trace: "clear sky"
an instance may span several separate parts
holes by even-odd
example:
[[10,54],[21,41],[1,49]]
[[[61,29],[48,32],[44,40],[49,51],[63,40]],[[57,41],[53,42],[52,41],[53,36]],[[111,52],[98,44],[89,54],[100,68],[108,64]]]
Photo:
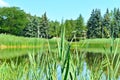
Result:
[[87,21],[91,13],[92,9],[96,9],[97,8],[101,9],[102,14],[105,13],[106,9],[109,8],[111,10],[113,10],[114,7],[119,8],[120,8],[120,0],[0,0],[0,4],[1,8],[3,6],[15,6],[19,7],[25,11],[25,12],[30,13],[33,15],[41,16],[44,12],[47,12],[48,18],[51,20],[56,20],[61,21],[62,17],[64,19],[76,19],[79,15],[79,13],[80,15],[81,13],[84,18],[85,22]]

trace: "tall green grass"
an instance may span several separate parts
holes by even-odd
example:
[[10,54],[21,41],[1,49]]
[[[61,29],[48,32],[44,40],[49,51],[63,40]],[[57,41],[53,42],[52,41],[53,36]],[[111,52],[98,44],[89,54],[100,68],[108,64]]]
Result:
[[[80,42],[73,42],[72,44],[72,48],[75,48],[76,45],[81,51],[93,52],[96,53],[108,53],[106,54],[110,53],[111,55],[110,49],[112,45],[112,49],[113,53],[112,51],[113,54],[116,50],[115,46],[116,47],[117,46],[119,49],[120,47],[120,43],[118,43],[118,46],[117,45],[117,43],[120,39],[119,38],[115,39],[116,40],[109,38],[107,39],[104,38],[100,39],[92,39],[80,40]],[[120,53],[120,49],[119,50],[118,48],[117,53]],[[114,40],[114,44],[113,43]],[[105,51],[104,49],[105,47]]]
[[18,37],[11,35],[0,34],[0,45],[13,46],[22,46],[20,45],[29,46],[39,46],[41,43],[46,42],[46,39],[45,39],[39,38],[41,39],[35,38],[29,38],[25,37],[27,38],[23,37]]

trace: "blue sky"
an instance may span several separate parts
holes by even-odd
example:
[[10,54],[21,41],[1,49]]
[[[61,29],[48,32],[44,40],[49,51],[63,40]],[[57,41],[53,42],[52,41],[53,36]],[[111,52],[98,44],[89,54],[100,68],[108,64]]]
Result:
[[41,16],[44,12],[47,12],[48,18],[51,20],[56,20],[61,21],[62,17],[64,19],[76,19],[81,13],[84,18],[85,22],[87,21],[90,16],[92,9],[96,9],[97,8],[101,9],[102,14],[105,13],[106,9],[109,8],[111,10],[113,10],[114,7],[119,8],[120,6],[120,1],[118,0],[0,0],[0,6],[15,6],[19,7],[25,11],[25,12],[30,13],[33,15]]

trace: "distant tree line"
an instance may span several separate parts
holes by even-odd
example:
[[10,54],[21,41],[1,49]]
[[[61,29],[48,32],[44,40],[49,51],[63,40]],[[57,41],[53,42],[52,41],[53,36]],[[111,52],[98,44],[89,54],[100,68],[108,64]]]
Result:
[[107,9],[105,14],[103,15],[105,16],[101,16],[101,14],[100,9],[96,9],[92,11],[91,15],[87,23],[87,37],[90,38],[111,38],[109,37],[115,38],[119,38],[120,36],[120,11],[118,7],[118,9],[116,8],[115,7],[113,11],[109,11],[109,9]]
[[1,8],[0,9],[0,33],[10,34],[18,36],[32,37],[43,38],[47,38],[60,37],[61,35],[61,28],[64,27],[65,29],[65,36],[66,40],[70,41],[71,40],[74,38],[77,40],[87,38],[108,38],[112,37],[115,38],[119,38],[120,36],[120,12],[119,8],[114,8],[114,10],[110,11],[108,10],[110,9],[106,9],[106,12],[102,17],[100,9],[93,9],[91,15],[86,24],[85,25],[84,20],[81,14],[79,15],[77,19],[73,20],[73,19],[62,21],[64,22],[53,21],[48,19],[47,14],[45,13],[41,16],[39,17],[35,15],[35,16],[30,15],[32,14],[28,14],[22,10],[18,7],[3,7]]

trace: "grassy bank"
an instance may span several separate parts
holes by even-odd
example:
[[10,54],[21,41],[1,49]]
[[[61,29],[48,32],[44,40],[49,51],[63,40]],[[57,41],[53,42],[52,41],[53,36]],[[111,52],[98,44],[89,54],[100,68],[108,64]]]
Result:
[[[41,46],[44,47],[42,46],[46,47],[47,50],[49,47],[50,46],[53,50],[58,48],[59,44],[60,38],[49,39],[37,38],[32,38],[22,37],[18,37],[11,35],[0,34],[0,49],[11,48],[41,48]],[[73,50],[77,48],[80,51],[94,52],[97,53],[110,53],[115,51],[116,49],[116,45],[118,48],[120,48],[120,43],[119,41],[120,39],[118,38],[114,40],[110,38],[108,39],[103,38],[101,39],[89,39],[81,40],[78,42],[72,42],[71,45],[71,49],[73,49]],[[119,49],[117,51],[118,54],[120,51],[120,49]],[[66,43],[68,43],[67,40]]]
[[11,35],[0,34],[0,45],[9,46],[18,46],[22,45],[27,46],[35,46],[36,45],[37,46],[46,41],[45,39],[29,38],[22,37],[18,37]]
[[[115,39],[115,40],[110,38],[108,39],[103,38],[101,39],[90,39],[82,40],[79,42],[73,42],[72,44],[72,48],[75,48],[77,46],[78,49],[82,51],[92,52],[97,53],[114,53],[116,51],[116,47],[119,48],[120,48],[120,41],[119,43],[120,39],[119,38]],[[117,53],[119,53],[120,51],[120,49],[117,49]]]
[[47,40],[49,39],[37,38],[33,38],[23,37],[19,37],[11,35],[0,34],[0,49],[9,48],[40,48],[42,46],[48,46],[50,43],[50,45],[54,45],[58,43],[56,42],[60,40],[58,39],[51,39]]

